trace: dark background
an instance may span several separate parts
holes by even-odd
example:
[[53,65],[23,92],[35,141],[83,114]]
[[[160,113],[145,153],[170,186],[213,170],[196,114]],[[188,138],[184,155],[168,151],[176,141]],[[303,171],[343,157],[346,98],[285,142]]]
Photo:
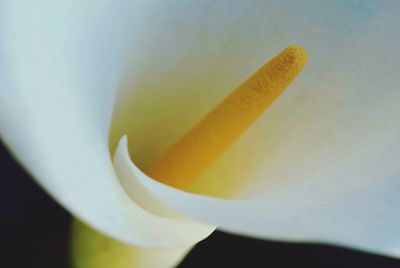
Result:
[[[15,161],[0,142],[0,174],[1,178],[0,199],[0,210],[1,214],[0,223],[0,267],[9,268],[69,268],[68,253],[69,224],[70,218],[69,214],[57,204],[42,190],[35,184],[29,176]],[[202,242],[189,254],[180,267],[319,267],[377,267],[381,268],[400,267],[400,260],[336,247],[305,244],[297,244],[281,243],[251,239],[230,235],[220,232],[215,232],[212,236]]]

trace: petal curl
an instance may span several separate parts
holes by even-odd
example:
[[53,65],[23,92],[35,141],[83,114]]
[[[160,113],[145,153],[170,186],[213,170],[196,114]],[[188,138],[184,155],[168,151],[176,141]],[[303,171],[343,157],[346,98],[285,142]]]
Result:
[[[123,242],[144,247],[187,247],[207,236],[214,228],[192,222],[158,217],[144,210],[132,201],[120,185],[110,155],[108,143],[109,128],[114,100],[130,48],[132,36],[143,26],[146,11],[140,12],[145,5],[139,2],[123,1],[1,1],[0,82],[0,123],[1,137],[13,153],[45,189],[68,210],[97,229]],[[137,15],[132,18],[132,11]]]
[[[395,1],[355,1],[258,1],[235,4],[216,2],[203,9],[199,7],[196,11],[175,9],[175,18],[161,26],[170,31],[157,42],[170,44],[163,62],[156,61],[160,54],[144,54],[150,67],[132,81],[137,90],[124,95],[126,103],[130,103],[132,108],[117,115],[114,140],[128,132],[132,156],[136,164],[143,168],[186,131],[224,96],[266,60],[288,44],[297,43],[307,48],[311,59],[303,74],[269,111],[231,148],[191,190],[216,196],[226,196],[239,190],[243,200],[226,200],[185,193],[151,181],[137,170],[134,176],[165,203],[192,217],[218,226],[227,231],[261,237],[300,241],[301,240],[340,244],[395,256],[400,255],[400,237],[395,234],[400,222],[399,198],[400,150],[400,106],[399,51],[397,47],[400,41],[399,18],[400,4]],[[125,124],[127,115],[139,119],[129,126]],[[174,31],[172,25],[183,25],[187,27]],[[153,109],[149,103],[165,103]],[[141,115],[147,115],[147,120],[140,121]],[[179,38],[185,32],[190,38]],[[145,102],[154,95],[154,102]],[[225,188],[232,188],[226,193],[221,193]]]
[[[145,4],[138,1],[131,5],[130,1],[98,1],[57,3],[47,6],[26,2],[2,1],[0,116],[1,136],[20,160],[62,204],[102,231],[128,242],[136,239],[130,227],[134,220],[131,215],[130,200],[118,183],[108,153],[107,138],[114,94],[121,71],[122,62],[132,38],[136,49],[134,79],[157,77],[148,88],[152,88],[165,78],[166,83],[183,79],[183,83],[170,83],[169,88],[176,86],[181,90],[199,82],[193,92],[212,98],[197,105],[199,112],[191,111],[193,119],[205,112],[221,97],[278,50],[288,44],[299,43],[308,49],[311,56],[308,72],[296,84],[297,90],[286,94],[237,145],[238,149],[249,148],[253,155],[251,163],[240,164],[239,157],[224,158],[228,166],[238,167],[255,180],[242,193],[251,199],[257,194],[258,200],[229,201],[184,193],[153,182],[141,174],[142,183],[161,200],[187,214],[234,232],[285,239],[301,239],[340,243],[394,255],[399,254],[399,238],[395,235],[399,224],[398,194],[400,187],[397,178],[399,174],[400,129],[397,119],[400,115],[398,78],[399,6],[398,1],[293,1],[216,1],[188,2],[185,6],[177,2]],[[114,146],[125,133],[123,127],[112,134]],[[234,172],[218,180],[225,183],[235,179]],[[182,133],[176,132],[165,140],[171,142]],[[188,120],[179,131],[183,132],[191,126]],[[204,88],[209,96],[197,93]],[[168,48],[160,49],[160,45],[169,44]],[[97,192],[91,197],[86,194],[91,191]],[[135,17],[128,13],[134,9]]]

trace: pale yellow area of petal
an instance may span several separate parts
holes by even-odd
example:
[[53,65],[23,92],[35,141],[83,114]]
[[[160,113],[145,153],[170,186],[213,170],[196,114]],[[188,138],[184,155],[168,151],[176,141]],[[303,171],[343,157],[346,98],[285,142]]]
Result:
[[[169,157],[176,162],[186,160],[186,168],[190,165],[192,174],[180,174],[181,180],[185,182],[185,190],[196,193],[228,198],[237,195],[249,184],[261,165],[260,161],[266,157],[252,157],[250,162],[248,156],[260,151],[254,140],[273,145],[277,143],[272,131],[268,131],[268,140],[265,136],[265,131],[255,131],[267,123],[269,130],[274,129],[274,122],[255,120],[282,92],[300,71],[306,60],[305,50],[297,46],[292,46],[271,61],[262,66],[261,58],[264,62],[273,55],[266,58],[260,53],[252,59],[258,64],[251,64],[244,58],[240,60],[244,67],[234,68],[230,65],[222,66],[202,62],[190,68],[177,67],[158,70],[154,67],[137,77],[146,77],[146,80],[130,77],[124,88],[130,89],[120,96],[116,108],[110,135],[110,147],[112,152],[121,136],[127,134],[129,138],[129,148],[133,161],[143,170],[149,170],[155,159],[160,159],[166,151],[174,145],[180,144],[187,133],[192,133],[192,140],[188,143],[186,138],[186,146],[190,144],[191,153],[181,147],[180,152],[184,154]],[[193,133],[196,122],[200,122],[203,138],[196,137]],[[209,120],[204,123],[205,117],[211,118],[210,111],[219,111],[219,121]],[[228,53],[218,56],[218,62],[228,62],[234,55]],[[208,141],[207,134],[222,140],[209,143],[208,147],[202,143]],[[254,94],[260,86],[264,86],[265,92],[263,97],[262,90]],[[251,78],[244,80],[258,68],[260,68]],[[232,89],[241,84],[238,88],[232,94]],[[250,110],[248,103],[254,101]],[[180,188],[184,185],[173,185]],[[231,125],[231,129],[223,128]],[[201,149],[202,153],[198,153],[197,149]],[[191,159],[186,157],[189,152]],[[268,89],[268,83],[273,86]],[[157,174],[151,174],[155,179]],[[272,82],[274,76],[276,80]],[[247,90],[249,94],[244,94]],[[244,100],[239,99],[244,96]]]

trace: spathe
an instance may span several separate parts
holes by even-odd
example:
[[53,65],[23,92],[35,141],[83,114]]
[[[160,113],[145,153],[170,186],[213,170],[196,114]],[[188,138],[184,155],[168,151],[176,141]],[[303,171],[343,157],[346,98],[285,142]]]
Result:
[[[1,4],[0,83],[0,132],[3,139],[19,160],[50,193],[73,213],[98,229],[122,241],[143,246],[172,246],[174,241],[156,241],[149,238],[138,240],[138,234],[132,226],[137,223],[132,201],[118,182],[110,157],[107,142],[113,103],[129,58],[133,61],[131,84],[139,87],[141,81],[145,81],[145,88],[161,85],[177,89],[170,96],[178,95],[187,88],[199,96],[200,89],[204,89],[210,98],[192,112],[192,119],[196,119],[261,64],[288,44],[297,43],[309,49],[310,61],[307,71],[268,113],[241,139],[228,160],[239,162],[237,156],[245,146],[254,158],[251,163],[239,165],[254,182],[241,189],[248,199],[257,193],[258,201],[229,201],[187,194],[153,182],[136,170],[136,177],[156,197],[185,214],[227,230],[256,236],[300,240],[309,240],[343,244],[393,255],[399,255],[399,239],[395,236],[400,219],[398,210],[400,133],[398,100],[400,96],[398,75],[399,5],[396,1],[339,1],[332,3],[317,1],[261,1],[234,3],[230,1],[219,1],[151,3],[124,1],[69,1],[62,4],[44,0],[40,5],[29,1],[6,1]],[[131,131],[124,112],[116,111],[110,141],[114,146],[127,132],[134,149],[140,138]],[[190,240],[185,232],[180,234],[189,244],[205,237],[213,228],[186,220],[197,228]],[[161,148],[185,131],[190,125],[189,115],[186,123],[165,141]],[[123,110],[125,104],[117,101],[116,107]],[[154,122],[160,126],[162,118],[155,117]],[[193,88],[193,81],[204,81]],[[134,158],[139,152],[131,150]],[[120,96],[130,95],[123,91]]]
[[144,247],[181,247],[190,246],[209,235],[215,229],[207,225],[182,219],[178,220],[161,218],[145,211],[131,200],[121,186],[115,173],[108,147],[108,133],[113,104],[124,62],[124,53],[127,49],[125,37],[134,31],[134,21],[125,22],[123,16],[127,7],[137,7],[121,0],[121,4],[102,2],[60,2],[46,1],[43,5],[28,1],[17,2],[11,1],[3,3],[2,13],[1,72],[1,135],[7,145],[22,163],[48,192],[65,207],[77,216],[103,232],[125,242]]

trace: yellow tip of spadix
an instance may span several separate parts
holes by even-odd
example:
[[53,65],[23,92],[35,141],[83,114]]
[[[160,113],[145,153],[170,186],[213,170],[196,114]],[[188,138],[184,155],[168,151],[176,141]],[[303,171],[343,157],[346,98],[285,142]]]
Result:
[[186,135],[162,155],[146,172],[150,176],[162,182],[178,188],[183,188],[187,186],[218,158],[257,118],[262,112],[266,110],[297,76],[303,68],[307,61],[307,54],[304,48],[297,46],[289,46],[262,67],[246,81],[230,94]]

